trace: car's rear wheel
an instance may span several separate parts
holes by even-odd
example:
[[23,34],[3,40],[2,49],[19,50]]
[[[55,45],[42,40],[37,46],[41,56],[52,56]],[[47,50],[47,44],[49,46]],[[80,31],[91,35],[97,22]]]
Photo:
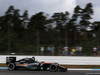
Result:
[[13,70],[15,69],[15,64],[13,63],[9,63],[8,66],[8,70],[12,71]]
[[57,71],[58,70],[58,66],[54,64],[51,64],[50,67],[50,71],[53,72]]

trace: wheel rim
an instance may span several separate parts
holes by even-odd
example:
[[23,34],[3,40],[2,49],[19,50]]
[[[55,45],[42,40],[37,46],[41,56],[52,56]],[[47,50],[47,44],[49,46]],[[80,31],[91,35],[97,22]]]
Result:
[[57,66],[55,65],[51,65],[50,68],[51,71],[56,71],[57,70]]
[[11,63],[11,64],[8,65],[8,69],[10,70],[14,70],[15,66],[15,65]]

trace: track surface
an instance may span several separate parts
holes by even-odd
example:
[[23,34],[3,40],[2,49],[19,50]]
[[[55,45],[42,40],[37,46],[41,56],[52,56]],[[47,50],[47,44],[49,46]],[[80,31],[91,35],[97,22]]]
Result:
[[76,70],[72,71],[70,70],[66,72],[56,72],[42,71],[18,71],[20,70],[16,71],[12,71],[4,70],[0,70],[0,75],[100,75],[100,71],[74,71]]

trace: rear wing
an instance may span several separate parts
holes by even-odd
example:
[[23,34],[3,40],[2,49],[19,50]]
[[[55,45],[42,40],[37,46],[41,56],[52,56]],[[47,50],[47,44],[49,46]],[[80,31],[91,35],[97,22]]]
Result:
[[8,65],[10,63],[15,63],[16,61],[16,57],[6,57],[6,64]]

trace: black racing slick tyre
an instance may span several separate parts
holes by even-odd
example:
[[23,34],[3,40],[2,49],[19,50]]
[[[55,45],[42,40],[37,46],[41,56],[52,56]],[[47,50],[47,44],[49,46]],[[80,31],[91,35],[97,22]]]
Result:
[[56,72],[58,70],[58,66],[55,64],[51,64],[50,67],[50,71],[52,72]]
[[13,70],[14,70],[16,66],[15,65],[14,63],[9,63],[8,66],[8,70],[12,71]]

